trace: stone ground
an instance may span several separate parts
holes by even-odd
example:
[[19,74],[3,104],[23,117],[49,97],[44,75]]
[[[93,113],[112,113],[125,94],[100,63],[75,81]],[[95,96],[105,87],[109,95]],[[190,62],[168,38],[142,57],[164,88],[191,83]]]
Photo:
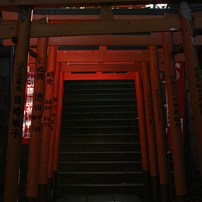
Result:
[[108,195],[67,195],[57,201],[60,202],[142,202],[142,201],[138,196],[132,195],[113,194],[112,194]]

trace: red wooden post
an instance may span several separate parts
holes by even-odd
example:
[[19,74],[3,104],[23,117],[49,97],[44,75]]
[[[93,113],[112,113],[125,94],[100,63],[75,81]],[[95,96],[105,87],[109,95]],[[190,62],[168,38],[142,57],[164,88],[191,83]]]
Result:
[[164,116],[163,107],[162,94],[162,90],[159,71],[158,64],[158,59],[157,50],[156,46],[149,46],[150,71],[150,75],[152,87],[153,102],[154,116],[155,125],[156,133],[157,149],[158,159],[158,163],[160,180],[161,196],[161,200],[164,202],[170,202],[170,191],[169,186],[168,167],[168,162],[166,148],[166,143],[165,139],[166,135],[165,133]]
[[24,6],[19,8],[18,27],[17,33],[17,37],[18,41],[17,41],[15,57],[13,78],[12,91],[11,103],[10,110],[9,129],[8,134],[8,143],[7,152],[6,171],[4,191],[4,202],[16,202],[18,198],[18,190],[20,167],[21,154],[22,134],[24,109],[25,93],[25,89],[27,74],[27,69],[28,53],[30,36],[31,18],[32,10],[30,6]]
[[134,73],[135,77],[136,95],[137,104],[138,116],[139,130],[141,149],[142,163],[142,167],[144,175],[145,187],[145,195],[146,197],[149,195],[150,191],[150,185],[149,180],[150,176],[149,171],[149,163],[148,154],[147,143],[146,126],[145,117],[144,100],[143,95],[142,82],[141,77],[139,72],[136,72]]
[[61,67],[60,63],[57,63],[56,65],[55,82],[54,88],[53,101],[53,110],[52,127],[51,135],[50,148],[49,160],[48,171],[48,193],[49,201],[52,201],[51,197],[52,195],[52,189],[53,171],[53,165],[54,157],[55,143],[56,137],[55,139],[56,134],[57,118],[58,99],[59,92],[59,88],[60,72],[60,67]]
[[171,140],[172,144],[173,158],[174,168],[175,180],[176,196],[178,201],[185,201],[186,191],[187,193],[186,186],[185,163],[184,160],[184,151],[183,140],[181,130],[180,112],[179,105],[179,101],[177,84],[176,73],[174,55],[174,51],[173,40],[170,32],[164,32],[163,34],[162,32],[163,48],[164,52],[165,70],[165,76],[167,89],[168,99],[169,118],[170,122]]
[[158,167],[157,151],[156,146],[155,127],[153,111],[153,107],[152,96],[151,85],[149,68],[149,64],[146,62],[142,62],[143,82],[144,99],[145,107],[146,122],[147,128],[147,134],[148,144],[149,156],[150,168],[151,182],[152,196],[152,200],[155,202],[160,200],[159,196],[160,196],[159,184]]
[[26,193],[26,197],[28,202],[36,201],[38,196],[38,177],[40,153],[41,139],[42,124],[43,106],[45,90],[45,75],[47,67],[47,56],[48,38],[38,38],[37,47],[37,56],[35,70],[35,76],[34,95],[33,102],[32,115],[31,132],[29,150],[28,168],[27,175]]
[[198,159],[200,168],[201,182],[202,180],[202,137],[201,133],[202,129],[202,81],[199,63],[197,51],[194,36],[194,28],[193,21],[191,15],[189,6],[187,2],[183,0],[180,4],[180,11],[181,15],[180,20],[181,18],[182,34],[183,44],[185,57],[187,74],[189,86],[190,98],[192,109],[194,124],[194,129],[196,137],[197,148],[198,152]]
[[58,162],[59,149],[60,135],[61,122],[62,108],[63,95],[64,81],[64,74],[62,71],[60,74],[59,95],[58,96],[58,109],[57,114],[56,131],[55,147],[54,154],[54,159],[53,176],[53,181],[52,194],[52,198],[53,202],[55,202],[56,201],[57,181]]
[[46,202],[47,200],[48,194],[47,190],[48,176],[48,170],[49,154],[50,146],[51,126],[52,118],[53,100],[54,80],[55,77],[56,59],[57,46],[50,46],[49,49],[47,65],[46,83],[45,88],[44,108],[42,121],[43,121],[42,129],[41,144],[40,162],[39,171],[39,191],[38,195],[39,199],[39,202]]

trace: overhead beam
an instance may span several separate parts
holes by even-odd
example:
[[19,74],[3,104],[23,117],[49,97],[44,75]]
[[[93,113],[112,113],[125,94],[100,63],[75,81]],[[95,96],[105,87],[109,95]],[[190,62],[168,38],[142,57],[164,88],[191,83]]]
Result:
[[[49,45],[54,46],[52,45],[65,46],[93,46],[91,45],[100,46],[104,46],[129,45],[127,46],[136,45],[162,45],[162,39],[161,34],[157,33],[150,35],[99,35],[83,36],[79,36],[59,37],[50,37],[49,40]],[[175,35],[174,33],[175,45],[181,44],[180,43],[182,42],[181,35],[180,33],[176,33]],[[12,46],[13,44],[11,39],[4,39],[3,41],[3,45],[6,46]],[[30,46],[36,46],[37,44],[37,38],[32,38],[30,41]]]
[[[142,71],[142,66],[141,62],[136,62],[133,64],[96,64],[73,64],[61,63],[61,72],[138,72]],[[164,67],[163,63],[160,63],[159,66],[160,71],[164,71]]]
[[64,72],[64,80],[134,80],[135,77],[134,72],[122,73],[104,73],[100,72],[89,74],[91,73],[83,74],[73,74],[70,72]]
[[[157,34],[153,35],[142,35],[144,36],[136,35],[101,35],[83,36],[79,36],[59,37],[50,37],[49,40],[49,46],[56,46],[54,45],[63,46],[104,46],[129,45],[127,46],[136,45],[162,45],[161,34]],[[4,39],[3,41],[3,45],[6,46],[10,46],[14,45],[11,39]],[[30,46],[36,46],[37,44],[37,38],[32,38],[30,41]],[[176,40],[176,44],[177,46],[180,42],[181,36],[179,38],[177,35]]]
[[[150,19],[128,20],[123,20],[101,21],[94,21],[78,22],[56,23],[32,23],[31,30],[31,38],[45,37],[68,36],[94,35],[112,34],[131,33],[154,32],[158,32],[179,31],[181,28],[179,18],[165,18],[163,19]],[[14,22],[9,23],[11,24],[5,23],[0,24],[0,39],[6,39],[18,36],[17,35],[17,24]],[[202,24],[200,21],[198,24]]]
[[[47,23],[43,21],[33,22],[31,28],[31,38],[46,37],[69,36],[95,35],[116,34],[134,33],[155,32],[167,32],[171,31],[173,32],[180,31],[181,29],[180,21],[178,17],[171,18],[148,19],[126,20],[122,20],[100,21],[91,21],[77,22],[55,23]],[[0,25],[0,39],[7,39],[12,38],[17,36],[17,26],[16,22],[12,21],[3,21]],[[202,28],[202,16],[195,18],[194,25],[195,30]]]
[[[168,3],[176,4],[179,2],[175,0],[76,0],[78,1],[72,0],[11,0],[3,0],[1,1],[0,2],[0,7],[9,7],[14,8],[18,6],[29,5],[31,5],[35,7],[47,7],[45,8],[52,7],[65,7],[84,6],[98,6],[103,4],[120,5],[136,5],[149,4]],[[198,0],[193,0],[190,2],[195,3],[199,3],[202,1]]]
[[[133,50],[127,51],[106,51],[100,52],[102,51],[98,51],[92,50],[94,51],[59,51],[59,53],[57,55],[57,62],[67,63],[68,62],[135,62],[148,61],[148,51],[131,51]],[[160,54],[159,59],[159,61],[162,60],[162,54]]]
[[[102,51],[98,50],[59,50],[57,53],[57,57],[56,61],[62,63],[67,63],[67,64],[71,63],[75,63],[86,64],[86,63],[91,64],[97,64],[97,62],[103,62],[114,63],[121,62],[125,63],[130,62],[136,62],[149,61],[148,56],[148,51],[146,50],[106,50]],[[162,51],[159,51],[159,61],[163,61],[163,56]],[[35,58],[30,57],[29,60],[30,63],[35,63]]]
[[[65,21],[78,21],[76,20],[83,21],[96,20],[100,20],[100,15],[96,15],[88,14],[88,12],[85,14],[80,15],[78,14],[68,14],[68,9],[66,14],[57,13],[59,14],[55,14],[34,14],[33,16],[33,20],[37,20],[42,18],[47,17],[49,21],[53,22],[60,21],[60,22]],[[129,15],[113,15],[114,19],[117,20],[127,20],[144,19],[149,19],[160,18],[164,18],[164,15],[137,15],[131,14]],[[17,20],[18,18],[18,13],[13,11],[2,11],[2,19],[7,20]]]
[[[85,14],[80,15],[78,14],[68,14],[68,9],[66,14],[57,13],[59,14],[55,14],[34,14],[33,16],[33,20],[37,20],[42,18],[47,17],[49,21],[55,22],[58,21],[75,21],[80,20],[78,21],[83,21],[88,20],[86,21],[93,20],[100,20],[100,15],[96,15],[88,14],[88,12]],[[136,15],[132,14],[130,15],[114,15],[114,19],[117,20],[121,20],[125,19],[126,20],[145,19],[164,18],[164,15]],[[18,18],[18,13],[13,11],[2,11],[2,19],[7,20],[17,20]]]
[[[148,62],[149,60],[148,51],[146,50],[136,51],[128,50],[130,51],[124,50],[118,50],[114,51],[107,51],[102,53],[98,51],[88,51],[90,52],[84,51],[59,51],[57,55],[57,62],[67,63],[70,62]],[[185,61],[184,54],[178,54],[174,57],[176,61]],[[162,50],[158,50],[158,61],[163,63],[164,59]]]
[[[87,64],[85,63],[92,64],[97,64],[97,62],[103,62],[106,64],[116,64],[121,62],[125,63],[130,62],[147,62],[149,61],[148,50],[108,50],[104,51],[96,50],[73,50],[75,51],[67,50],[59,50],[57,53],[57,57],[56,62],[65,63],[69,64],[70,63],[74,63]],[[175,60],[178,61],[185,61],[185,59],[184,54],[180,53],[175,56]],[[159,63],[164,61],[163,53],[161,49],[159,49],[158,52],[158,59]],[[36,59],[31,57],[29,59],[30,64],[31,63],[35,63]]]
[[[56,46],[54,45],[61,46],[121,46],[145,46],[149,45],[154,46],[162,45],[162,37],[160,33],[153,33],[150,35],[99,35],[83,36],[79,36],[57,37],[50,37],[49,40],[49,46]],[[180,31],[175,33],[173,33],[174,43],[175,47],[182,43],[182,39]],[[198,34],[195,38],[196,45],[201,46],[202,44],[202,36]],[[13,44],[11,39],[4,39],[3,41],[3,45],[6,46],[12,46],[15,44]],[[37,44],[37,38],[31,38],[30,41],[30,46],[36,46]]]
[[[47,23],[47,18],[39,19],[41,18],[36,18],[37,20],[32,22],[31,34],[31,38],[40,37],[45,37],[68,36],[73,36],[92,35],[115,34],[133,33],[150,32],[155,32],[180,31],[181,27],[178,15],[173,15],[170,17],[164,18],[163,19],[161,15],[159,18],[148,18],[131,20],[129,20],[134,18],[130,17],[124,20],[120,20],[92,21],[75,22],[55,23]],[[1,21],[0,26],[0,39],[8,39],[14,37],[16,37],[17,33],[17,25],[14,19],[16,19],[17,15],[12,13],[13,12],[8,12],[4,18],[5,20]],[[198,13],[197,15],[194,15],[194,28],[201,30],[202,26],[202,13]],[[14,15],[12,18],[8,17],[8,14]],[[12,21],[6,20],[8,19],[12,19]],[[119,19],[123,18],[121,15]],[[77,19],[71,19],[74,20],[79,20]],[[40,17],[44,17],[43,15]],[[91,18],[88,19],[91,20]]]
[[[40,20],[46,18],[51,22],[55,22],[74,21],[85,21],[96,20],[100,20],[100,15],[98,14],[94,14],[94,15],[86,13],[87,14],[69,14],[68,11],[71,11],[68,9],[67,8],[67,13],[62,13],[62,15],[59,11],[58,14],[48,14],[50,13],[44,14],[34,14],[33,17],[33,21],[38,20]],[[122,15],[124,14],[116,15],[118,14],[113,15],[114,19],[117,20],[126,20],[145,19],[154,19],[175,17],[179,17],[179,15],[178,14],[166,13],[165,11],[164,15],[155,15],[149,14],[149,13],[145,15],[137,14],[132,14]],[[2,19],[5,20],[18,20],[18,12],[12,11],[2,10]],[[197,13],[192,13],[192,16],[194,20],[200,19],[201,15],[202,17],[202,12],[195,12]],[[62,11],[64,11],[63,8]],[[141,10],[144,11],[144,10],[145,9]]]
[[69,65],[66,63],[62,63],[61,66],[61,71],[64,72],[138,72],[142,70],[141,63],[129,64],[111,64],[99,65],[101,64],[93,65],[78,65],[72,64],[74,65]]

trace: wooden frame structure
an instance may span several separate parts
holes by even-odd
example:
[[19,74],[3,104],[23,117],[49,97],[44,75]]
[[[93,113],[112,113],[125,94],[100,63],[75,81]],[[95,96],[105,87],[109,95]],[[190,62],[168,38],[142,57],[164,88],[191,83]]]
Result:
[[[202,81],[199,72],[199,64],[196,52],[196,45],[202,45],[202,38],[198,36],[195,43],[194,36],[194,30],[200,30],[202,26],[202,20],[201,13],[191,16],[187,1],[180,2],[180,15],[169,15],[159,18],[135,19],[131,17],[114,19],[109,10],[110,5],[117,5],[159,3],[177,3],[173,0],[80,0],[75,2],[74,0],[28,0],[16,0],[14,1],[6,0],[0,2],[0,10],[15,9],[20,7],[19,11],[18,22],[8,19],[1,21],[0,26],[0,38],[5,39],[4,44],[11,45],[11,38],[17,41],[17,45],[14,70],[13,89],[19,89],[19,83],[15,80],[19,79],[19,65],[22,59],[23,66],[26,66],[29,43],[29,37],[32,38],[31,45],[36,45],[36,38],[43,37],[55,37],[49,41],[49,45],[67,45],[71,40],[71,45],[150,45],[150,52],[146,51],[110,51],[102,48],[98,51],[84,51],[86,53],[70,51],[64,51],[57,55],[54,59],[61,62],[61,78],[66,79],[71,79],[72,74],[69,72],[89,72],[93,71],[97,72],[110,71],[142,72],[140,62],[150,62],[150,67],[153,72],[153,79],[158,77],[159,66],[158,62],[164,61],[169,65],[168,58],[163,59],[163,51],[165,57],[170,57],[171,51],[164,49],[157,54],[156,45],[161,45],[166,42],[164,38],[159,37],[159,33],[166,32],[173,33],[174,39],[174,45],[179,45],[183,42],[185,57],[181,54],[176,54],[176,60],[182,61],[186,61],[189,74],[189,83],[195,83],[190,87],[192,107],[195,118],[195,132],[197,138],[201,176],[202,178],[202,159],[201,150],[202,146],[201,135],[202,125],[198,120],[202,121],[202,114],[201,103]],[[9,134],[5,188],[5,196],[4,201],[12,202],[17,201],[19,165],[20,160],[21,138],[21,134],[13,136],[13,128],[22,130],[22,116],[18,117],[20,121],[16,122],[16,102],[22,104],[18,106],[22,112],[24,102],[22,90],[20,95],[14,90],[12,94],[10,126]],[[66,19],[48,23],[47,19],[36,20],[31,22],[31,15],[30,10],[33,8],[53,8],[62,6],[100,6],[104,13],[109,15],[96,19],[90,18],[82,22],[78,20],[71,21]],[[162,198],[163,201],[169,201],[168,192],[168,181],[165,160],[165,149],[162,145],[166,142],[162,139],[158,139],[157,142],[158,157],[160,174]],[[177,158],[182,158],[183,149],[180,137],[177,141],[173,142],[176,148],[180,146],[174,155],[177,156],[173,166],[176,168],[175,175],[177,201],[185,201],[186,195],[186,185],[183,175],[179,177],[179,167]],[[153,80],[152,83],[153,98],[154,118],[156,124],[159,111],[157,107],[161,94],[155,94],[156,90],[160,88],[157,82]],[[45,176],[47,175],[41,173],[45,182],[39,191],[39,201],[46,201],[47,186]],[[133,36],[132,33],[145,33],[150,32],[155,33],[148,36]],[[49,151],[47,141],[42,149],[47,158]],[[87,76],[97,79],[101,78],[100,73],[93,74]],[[61,116],[61,98],[59,98],[58,112]],[[25,35],[26,43],[22,40],[21,35],[22,31]],[[172,134],[173,137],[180,134],[180,129]],[[128,78],[132,78],[133,73],[124,74]],[[27,199],[30,201],[35,201],[37,196]],[[182,159],[180,168],[185,170],[183,163]],[[20,85],[25,86],[25,80],[22,80]],[[201,1],[198,0],[192,0],[192,3],[197,3]],[[132,34],[127,37],[122,34]],[[110,74],[105,75],[111,79]],[[143,120],[139,124],[145,124]],[[172,117],[174,121],[174,114],[171,114]],[[10,192],[11,186],[14,191]],[[25,70],[23,76],[27,75]],[[179,35],[182,30],[182,37]],[[142,101],[142,108],[145,106]],[[114,36],[111,34],[120,34]],[[76,79],[82,79],[81,76]],[[176,89],[177,86],[171,86]],[[25,54],[21,55],[22,51]],[[64,37],[59,39],[57,37]],[[101,37],[104,37],[101,41]],[[180,180],[182,176],[183,180]]]
[[[63,7],[86,6],[99,6],[104,4],[117,5],[125,5],[152,4],[165,3],[176,4],[180,3],[173,0],[102,0],[80,0],[76,2],[73,0],[58,0],[60,1],[54,0],[50,0],[52,1],[46,0],[41,1],[39,0],[28,0],[30,1],[22,0],[17,0],[13,2],[13,1],[6,0],[1,2],[0,3],[0,7],[4,8],[2,9],[6,9],[9,7],[14,8],[19,6],[30,5],[34,6],[36,8],[44,8],[57,7]],[[192,0],[191,3],[200,3],[200,0]]]

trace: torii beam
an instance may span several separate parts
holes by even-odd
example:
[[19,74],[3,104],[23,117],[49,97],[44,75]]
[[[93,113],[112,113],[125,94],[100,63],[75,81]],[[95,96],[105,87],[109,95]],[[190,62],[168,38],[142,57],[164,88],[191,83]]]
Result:
[[[100,46],[112,45],[162,45],[162,38],[160,33],[151,33],[151,35],[117,35],[92,35],[92,32],[90,35],[80,36],[66,32],[64,36],[61,37],[62,33],[59,33],[60,37],[52,37],[59,34],[57,33],[47,34],[51,36],[49,41],[49,45],[66,45],[71,46],[78,45],[82,46],[95,45],[102,45]],[[99,22],[100,15],[52,15],[43,15],[35,14],[33,18],[33,26],[38,27],[38,24],[47,24],[47,20],[52,23],[49,26],[53,25],[53,31],[56,24],[61,22],[65,23],[70,22],[78,23],[78,20],[81,24],[86,22],[84,21],[90,21]],[[0,38],[4,38],[3,43],[4,46],[8,46],[13,45],[11,39],[5,39],[7,38],[11,38],[5,31],[6,29],[9,34],[14,36],[16,31],[16,21],[18,17],[18,12],[4,11],[3,10],[2,15],[3,19],[0,24],[4,31],[4,35]],[[147,15],[143,17],[140,15],[114,15],[115,21],[123,20],[122,23],[125,19],[128,23],[128,20],[141,25],[141,22],[147,22],[149,23],[156,19],[158,23],[162,21],[169,18],[176,19],[176,24],[179,19],[179,15],[169,14],[167,12],[165,16],[161,15],[155,16],[151,15]],[[194,28],[200,30],[202,26],[201,20],[202,12],[197,13],[193,13],[192,15],[194,19]],[[182,43],[181,32],[177,32],[173,26],[170,26],[173,32],[174,45],[178,45]],[[202,36],[199,35],[195,37],[196,45],[202,45]],[[31,38],[30,46],[35,46],[37,43],[37,38]],[[142,30],[135,30],[136,34],[137,33]]]
[[[162,45],[162,38],[160,33],[153,33],[150,35],[100,35],[82,36],[78,36],[56,37],[51,37],[49,40],[49,46],[57,46],[55,45],[62,46],[114,46],[118,45],[129,46],[148,46],[146,45],[155,46]],[[175,47],[176,46],[182,43],[182,39],[180,31],[175,33],[173,33],[174,43]],[[199,35],[195,37],[195,41],[197,46],[201,46],[202,44],[202,36],[200,35]],[[3,41],[3,45],[6,46],[12,46],[15,44],[13,44],[11,39],[4,39]],[[36,46],[37,44],[37,38],[31,38],[30,41],[30,46]]]
[[[30,5],[34,6],[35,8],[39,8],[57,7],[64,7],[91,6],[98,6],[103,4],[120,5],[135,5],[150,4],[167,3],[178,4],[178,1],[174,0],[76,0],[78,1],[72,0],[17,0],[13,1],[9,0],[5,0],[0,2],[0,7],[8,7],[12,8],[16,8],[17,6]],[[202,1],[198,0],[190,0],[191,3],[199,3]]]
[[[154,19],[149,19],[127,20],[116,20],[94,21],[77,22],[55,23],[32,23],[31,28],[31,33],[30,38],[46,37],[67,36],[71,36],[94,35],[112,34],[131,33],[155,32],[180,31],[181,27],[179,17],[170,17],[172,18]],[[5,23],[5,22],[0,24],[0,38],[5,39],[12,38],[17,36],[17,23],[12,21]],[[195,25],[195,29],[202,26],[202,21],[198,21],[197,25]]]
[[[133,62],[148,62],[149,60],[148,50],[109,50],[103,49],[105,50],[62,50],[58,51],[57,56],[56,62],[64,63],[89,64],[97,64],[97,62],[104,62],[110,64],[122,63]],[[177,61],[185,61],[185,58],[183,53],[178,53],[175,57],[176,62]],[[161,49],[159,49],[158,52],[158,61],[163,63],[164,59],[163,53]],[[30,63],[35,63],[36,59],[32,57],[30,57]],[[31,49],[35,51],[37,50],[35,49]]]
[[[181,30],[181,26],[179,16],[174,17],[154,19],[147,19],[125,20],[116,20],[94,21],[75,22],[57,23],[50,23],[44,22],[44,20],[32,23],[31,28],[31,38],[46,37],[69,36],[97,35],[112,34],[136,33],[151,32],[176,32]],[[3,21],[0,25],[0,39],[7,39],[12,38],[17,36],[17,23],[13,21]],[[202,25],[202,17],[200,16],[195,18],[194,25],[194,29],[201,29]]]
[[61,66],[61,72],[81,72],[85,71],[86,72],[115,72],[113,71],[120,72],[137,72],[141,71],[141,63],[131,64],[127,64],[105,65],[99,65],[101,64],[93,65],[69,65],[65,63],[62,63]]

